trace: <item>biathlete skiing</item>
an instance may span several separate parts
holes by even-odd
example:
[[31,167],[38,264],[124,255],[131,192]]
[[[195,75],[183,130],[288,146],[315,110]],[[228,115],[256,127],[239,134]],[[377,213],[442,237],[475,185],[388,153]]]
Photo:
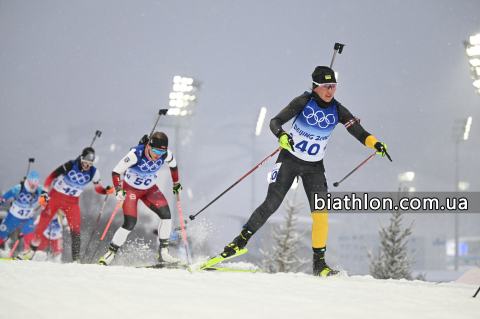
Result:
[[[352,115],[349,110],[334,98],[337,87],[337,83],[334,71],[330,68],[325,66],[317,66],[312,74],[313,88],[312,92],[306,92],[292,100],[287,106],[270,121],[270,128],[273,134],[277,137],[282,148],[278,157],[272,173],[265,201],[254,211],[238,236],[229,244],[225,247],[221,257],[226,258],[233,256],[245,247],[250,239],[264,224],[271,215],[278,209],[296,177],[301,177],[306,194],[309,201],[313,221],[312,232],[313,264],[313,275],[318,276],[330,276],[339,273],[327,265],[325,259],[326,245],[328,230],[328,213],[326,209],[320,211],[314,209],[313,193],[326,193],[328,189],[323,160],[329,139],[337,123],[343,124],[349,133],[366,146],[376,150],[383,158],[387,150],[386,144],[380,142],[360,125],[360,119]],[[283,130],[282,125],[295,117],[291,130],[287,133]]]
[[[35,252],[41,243],[43,235],[49,224],[60,208],[65,214],[70,228],[72,240],[72,260],[77,263],[79,262],[81,241],[80,237],[81,219],[81,214],[79,206],[79,197],[85,187],[90,181],[94,183],[94,187],[96,192],[103,195],[108,194],[113,194],[114,190],[112,186],[103,187],[100,181],[100,171],[93,166],[93,162],[95,158],[95,152],[93,148],[88,147],[83,150],[81,155],[74,160],[69,161],[59,167],[48,176],[44,184],[40,201],[45,201],[47,204],[41,214],[40,220],[34,234],[29,251],[24,254],[18,256],[17,259],[30,260],[34,257]],[[48,191],[52,183],[56,178],[57,180],[49,194]]]
[[[43,251],[49,247],[53,248],[52,249],[52,257],[51,261],[57,263],[61,263],[63,248],[63,233],[62,235],[63,227],[61,226],[68,226],[68,221],[67,221],[64,213],[60,210],[51,221],[44,232],[39,245],[36,251]],[[38,224],[40,220],[40,216],[35,219],[34,224]]]
[[[168,148],[168,137],[162,132],[154,132],[146,143],[133,147],[130,151],[117,165],[113,170],[112,177],[117,200],[123,201],[124,223],[115,233],[106,254],[99,261],[100,265],[110,265],[119,249],[125,242],[129,234],[137,223],[137,206],[139,199],[161,219],[158,228],[159,246],[158,259],[159,263],[177,263],[181,260],[169,254],[169,240],[172,223],[170,210],[165,197],[156,185],[159,170],[164,163],[169,165],[173,184],[173,194],[180,193],[182,187],[179,181],[177,164],[173,154]],[[121,174],[125,174],[122,187]]]
[[0,204],[2,205],[10,198],[14,198],[12,205],[9,210],[7,216],[0,225],[0,244],[3,244],[9,234],[21,226],[21,231],[23,234],[25,249],[28,249],[30,243],[33,237],[34,229],[34,225],[32,216],[34,213],[34,207],[38,201],[44,207],[46,203],[41,196],[42,190],[40,183],[39,174],[35,171],[31,171],[27,176],[26,180],[15,186],[4,194],[3,198],[0,196]]

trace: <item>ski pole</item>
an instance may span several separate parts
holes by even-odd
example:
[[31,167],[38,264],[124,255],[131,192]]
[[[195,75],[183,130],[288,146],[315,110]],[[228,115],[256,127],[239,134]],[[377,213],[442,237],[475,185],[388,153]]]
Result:
[[334,49],[335,50],[334,53],[330,66],[331,69],[332,67],[338,50],[339,55],[340,54],[341,54],[343,50],[344,44],[336,43],[335,42]]
[[153,127],[151,132],[148,137],[150,138],[152,136],[153,132],[155,129],[161,115],[166,115],[168,111],[168,109],[160,109],[158,114],[159,114],[155,123],[154,127]]
[[[49,227],[49,236],[47,246],[46,250],[50,245],[51,241],[51,236],[52,224],[53,218],[50,222]],[[53,246],[52,248],[52,257],[53,255]],[[47,252],[47,261],[48,259],[48,250]]]
[[346,176],[339,182],[335,182],[333,185],[334,187],[338,187],[341,182],[342,182],[351,175],[362,166],[376,155],[376,152],[373,154],[358,166]]
[[97,130],[95,133],[95,135],[90,146],[91,148],[93,145],[93,144],[95,141],[98,135],[98,137],[100,137],[102,133],[102,132]]
[[480,291],[480,287],[479,287],[475,294],[474,293],[473,298],[475,298]]
[[89,246],[93,237],[94,234],[100,218],[106,203],[108,197],[108,193],[105,198],[104,202],[102,206],[99,214],[93,229],[92,232],[91,236],[87,244],[86,249],[83,255],[84,257],[85,258],[86,258],[89,248]]
[[179,216],[180,218],[182,231],[183,239],[184,242],[187,259],[188,264],[190,264],[190,259],[189,259],[187,243],[185,230],[184,226],[184,222],[183,220],[181,207],[179,194],[177,193],[176,195],[178,208],[179,212]]
[[20,240],[23,236],[22,232],[20,232],[19,236],[12,249],[8,257],[9,258],[11,258]]
[[119,201],[109,221],[101,238],[90,260],[90,264],[91,263],[96,253],[97,252],[101,242],[102,242],[111,223],[112,222],[115,215],[118,209],[123,202],[124,201]]
[[119,201],[117,204],[117,205],[109,221],[101,238],[101,240],[102,242],[110,225],[113,220],[114,217],[118,209],[123,202],[124,201]]
[[251,173],[264,163],[270,158],[278,152],[281,148],[279,148],[276,150],[256,166],[245,175],[236,182],[226,190],[222,193],[206,206],[196,214],[195,215],[191,215],[188,217],[192,220],[194,220],[197,215],[198,215],[226,193],[235,186],[242,180]]

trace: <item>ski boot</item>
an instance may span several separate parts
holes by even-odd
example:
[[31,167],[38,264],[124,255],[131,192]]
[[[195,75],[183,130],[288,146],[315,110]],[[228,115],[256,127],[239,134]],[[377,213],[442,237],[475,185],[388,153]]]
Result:
[[181,262],[181,260],[177,258],[172,256],[169,252],[168,246],[169,244],[169,239],[160,239],[159,250],[158,257],[158,261],[161,263],[177,263]]
[[26,252],[17,256],[12,258],[14,260],[32,260],[35,255],[37,248],[37,247],[30,245],[30,249]]
[[313,258],[313,275],[315,276],[319,276],[323,277],[335,275],[339,273],[339,271],[335,270],[334,270],[327,265],[325,261],[325,255],[326,247],[322,247],[324,248],[313,248],[314,253]]
[[240,235],[235,238],[231,243],[224,247],[224,252],[220,254],[223,258],[226,258],[234,255],[240,250],[244,248],[247,244],[249,240],[253,235],[253,232],[249,231],[246,227],[241,231]]
[[113,260],[114,259],[117,252],[120,247],[112,243],[110,243],[110,245],[106,254],[99,260],[99,264],[107,266],[110,265]]

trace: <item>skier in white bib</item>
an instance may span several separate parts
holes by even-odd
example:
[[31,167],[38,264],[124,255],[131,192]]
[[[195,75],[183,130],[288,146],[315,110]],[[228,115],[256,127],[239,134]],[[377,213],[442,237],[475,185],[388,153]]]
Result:
[[[312,193],[326,193],[328,189],[323,161],[329,138],[338,122],[343,124],[349,133],[366,146],[376,150],[378,154],[384,156],[388,146],[380,142],[360,125],[360,120],[355,117],[341,104],[334,97],[337,87],[334,70],[324,66],[315,67],[312,75],[313,91],[304,93],[296,98],[270,121],[270,128],[273,134],[279,139],[279,143],[282,148],[279,155],[273,171],[266,199],[252,214],[239,235],[229,244],[224,248],[223,257],[233,256],[238,251],[244,248],[251,237],[279,207],[295,178],[301,177],[305,191],[309,201],[313,220],[312,233],[313,263],[313,275],[318,276],[329,276],[338,273],[327,265],[325,261],[326,242],[328,231],[327,210],[314,210]],[[281,126],[293,118],[295,119],[289,134],[285,132]]]
[[[112,262],[118,250],[125,242],[129,234],[133,229],[137,221],[137,207],[139,199],[161,219],[158,229],[159,244],[158,261],[162,263],[177,263],[181,260],[172,256],[168,250],[171,227],[171,213],[165,197],[156,184],[159,170],[164,163],[169,165],[173,184],[173,194],[180,193],[182,188],[179,181],[177,164],[172,152],[168,148],[168,137],[162,132],[154,132],[146,144],[141,144],[132,148],[128,154],[121,160],[113,170],[112,177],[117,199],[123,201],[124,223],[115,233],[106,254],[99,260],[99,264],[107,266]],[[121,174],[126,175],[122,186]]]

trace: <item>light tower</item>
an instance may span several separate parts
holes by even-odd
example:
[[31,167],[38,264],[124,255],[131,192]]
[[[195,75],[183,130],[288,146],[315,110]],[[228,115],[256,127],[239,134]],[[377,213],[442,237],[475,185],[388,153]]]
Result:
[[197,106],[197,98],[195,93],[199,88],[199,83],[192,78],[179,76],[178,75],[173,77],[173,86],[172,91],[169,95],[169,104],[170,108],[166,114],[174,117],[173,126],[175,130],[175,149],[177,160],[178,158],[179,151],[180,131],[181,127],[188,127],[188,123],[181,119],[186,118],[195,113],[192,108]]
[[[472,117],[468,117],[467,119],[457,119],[453,122],[455,123],[452,132],[452,137],[455,143],[456,148],[455,167],[455,192],[458,192],[460,188],[465,188],[464,184],[460,184],[459,177],[459,143],[463,140],[467,140],[469,136],[470,129],[472,122]],[[455,212],[454,234],[455,240],[454,270],[458,271],[459,263],[458,259],[459,253],[459,217],[458,212]]]
[[476,89],[476,93],[480,94],[480,33],[470,37],[469,41],[464,42],[466,49],[466,54],[469,59],[469,62],[471,66],[472,74],[471,76],[473,81],[473,85]]

